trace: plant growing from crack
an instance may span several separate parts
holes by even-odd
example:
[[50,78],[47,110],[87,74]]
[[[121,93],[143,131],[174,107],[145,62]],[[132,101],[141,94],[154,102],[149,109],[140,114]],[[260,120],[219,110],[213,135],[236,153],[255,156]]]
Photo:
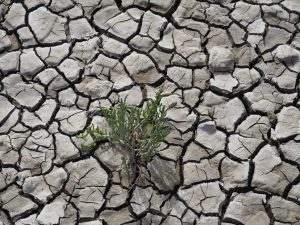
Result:
[[137,106],[130,106],[126,105],[126,99],[121,101],[117,107],[104,108],[100,109],[100,113],[105,117],[110,128],[110,130],[104,130],[97,126],[93,126],[89,127],[81,134],[77,137],[85,140],[89,135],[93,140],[90,144],[82,145],[82,151],[88,151],[95,147],[101,141],[107,141],[112,145],[120,147],[128,152],[130,157],[122,156],[122,165],[129,175],[133,168],[144,166],[153,159],[156,150],[170,132],[166,116],[167,112],[170,108],[175,106],[175,104],[171,104],[171,106],[167,108],[161,104],[162,94],[162,88],[156,94],[155,98],[149,101],[144,109]]

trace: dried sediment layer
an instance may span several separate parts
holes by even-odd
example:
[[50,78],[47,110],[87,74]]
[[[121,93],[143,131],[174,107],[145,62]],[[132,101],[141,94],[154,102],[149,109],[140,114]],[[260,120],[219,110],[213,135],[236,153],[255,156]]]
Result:
[[[300,0],[208,0],[204,1],[188,0],[28,0],[20,1],[2,0],[0,6],[0,225],[48,225],[52,224],[109,225],[127,224],[146,225],[218,225],[281,225],[285,224],[300,225],[300,110],[299,91],[300,55]],[[127,104],[144,106],[160,86],[164,87],[163,105],[178,104],[166,114],[174,128],[160,148],[153,160],[143,172],[144,176],[131,187],[126,173],[120,168],[124,151],[102,144],[92,154],[81,154],[80,149],[81,142],[74,137],[91,124],[107,126],[104,118],[92,112],[102,107],[108,107],[126,98]]]

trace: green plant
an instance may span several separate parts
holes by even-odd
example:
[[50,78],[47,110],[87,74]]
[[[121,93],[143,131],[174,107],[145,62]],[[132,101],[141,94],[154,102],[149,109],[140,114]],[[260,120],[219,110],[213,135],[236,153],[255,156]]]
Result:
[[82,134],[77,137],[85,139],[89,136],[94,140],[89,144],[81,146],[83,151],[89,150],[96,146],[99,141],[107,141],[113,145],[117,145],[129,152],[130,158],[123,156],[122,159],[122,164],[126,171],[129,172],[132,162],[137,166],[141,165],[145,165],[152,160],[156,150],[169,133],[170,129],[167,125],[167,121],[166,116],[168,108],[161,104],[162,94],[162,88],[156,94],[155,98],[149,101],[144,109],[137,106],[129,106],[125,104],[126,99],[121,101],[118,107],[104,108],[100,109],[101,114],[105,117],[110,128],[110,130],[105,130],[93,125],[85,130]]

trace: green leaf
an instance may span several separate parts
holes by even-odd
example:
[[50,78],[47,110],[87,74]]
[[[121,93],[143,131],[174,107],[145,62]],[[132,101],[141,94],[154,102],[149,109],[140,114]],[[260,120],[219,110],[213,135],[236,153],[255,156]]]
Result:
[[[93,124],[89,127],[81,134],[76,137],[78,138],[85,139],[90,135],[93,139],[93,143],[81,146],[82,151],[87,151],[95,147],[98,141],[107,140],[114,145],[118,145],[126,150],[136,158],[140,158],[142,162],[146,163],[151,161],[156,150],[170,132],[170,128],[167,128],[167,121],[166,116],[168,110],[176,105],[172,104],[167,108],[161,104],[163,89],[159,89],[155,96],[155,98],[148,101],[144,109],[134,106],[130,106],[126,105],[126,100],[121,100],[118,106],[100,109],[100,113],[105,117],[110,128],[110,130],[106,131],[97,126],[93,125]],[[130,164],[127,157],[122,157],[122,165],[127,171]]]

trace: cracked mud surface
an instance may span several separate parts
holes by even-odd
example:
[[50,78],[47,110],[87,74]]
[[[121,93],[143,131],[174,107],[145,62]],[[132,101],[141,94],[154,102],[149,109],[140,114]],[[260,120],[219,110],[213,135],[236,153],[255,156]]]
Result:
[[[300,0],[294,0],[43,0],[26,0],[22,1],[0,0],[0,225],[55,225],[59,224],[74,225],[234,225],[300,225],[300,104],[299,95],[300,51]],[[89,153],[82,154],[80,150],[81,142],[74,137],[93,123],[105,128],[105,119],[94,112],[101,107],[108,107],[116,104],[127,96],[126,104],[142,106],[153,96],[160,86],[164,87],[164,105],[178,104],[167,115],[174,129],[160,147],[154,159],[142,172],[143,176],[129,180],[121,167],[122,152],[103,143]]]

